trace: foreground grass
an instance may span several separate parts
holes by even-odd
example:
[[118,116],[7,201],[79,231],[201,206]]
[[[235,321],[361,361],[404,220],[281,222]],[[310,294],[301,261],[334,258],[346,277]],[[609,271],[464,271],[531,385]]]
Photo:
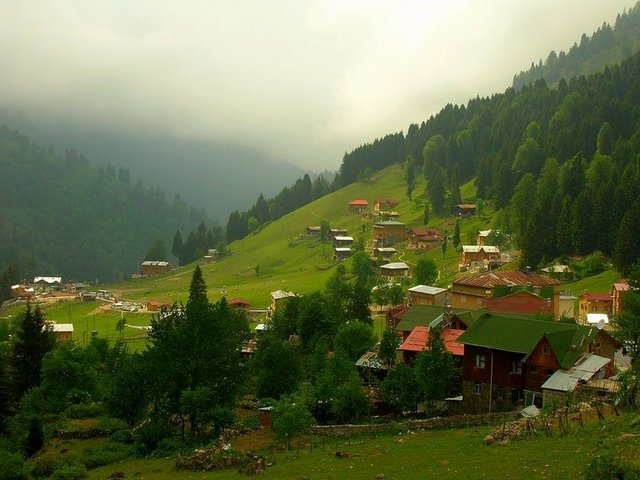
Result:
[[[381,435],[355,438],[348,441],[341,439],[326,440],[324,444],[316,438],[312,451],[309,439],[305,439],[296,450],[281,452],[272,457],[276,464],[266,469],[264,478],[283,479],[372,479],[382,473],[386,479],[416,479],[433,478],[456,479],[497,478],[525,479],[530,478],[563,479],[583,478],[585,469],[597,455],[612,454],[637,463],[640,450],[640,440],[634,438],[623,443],[616,440],[620,434],[635,431],[630,425],[631,416],[625,415],[620,417],[610,416],[606,421],[588,424],[583,428],[573,427],[567,434],[547,437],[542,434],[527,440],[513,441],[503,444],[483,445],[482,440],[493,427],[482,427]],[[90,479],[103,479],[116,472],[123,472],[126,478],[189,479],[244,478],[235,469],[213,472],[175,471],[173,458],[129,461],[91,471]],[[347,452],[349,458],[335,458],[335,451]]]

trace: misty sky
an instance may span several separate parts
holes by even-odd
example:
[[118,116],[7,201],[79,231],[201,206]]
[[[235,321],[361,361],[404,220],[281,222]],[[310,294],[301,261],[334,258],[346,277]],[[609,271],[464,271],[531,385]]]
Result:
[[613,24],[616,14],[634,5],[635,1],[611,0],[379,1],[367,0],[301,1],[247,0],[215,1],[104,0],[46,1],[4,0],[0,6],[0,106],[25,112],[33,122],[55,122],[165,134],[183,138],[207,138],[255,147],[272,156],[310,169],[337,168],[345,151],[376,138],[425,120],[448,103],[465,103],[470,98],[504,91],[517,73],[553,50],[568,50],[584,31],[589,35],[605,21]]

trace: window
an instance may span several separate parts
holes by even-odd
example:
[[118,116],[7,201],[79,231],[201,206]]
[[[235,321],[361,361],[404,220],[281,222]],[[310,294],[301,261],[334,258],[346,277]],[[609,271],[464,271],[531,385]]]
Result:
[[550,353],[550,346],[548,344],[544,344],[543,347],[543,354],[545,355],[549,355]]
[[498,400],[502,400],[504,397],[504,390],[503,386],[498,386],[497,389],[497,398]]
[[464,295],[460,295],[460,303],[466,303],[466,296]]
[[531,374],[535,374],[539,373],[537,371],[537,366],[530,366],[530,369],[529,370]]
[[481,391],[481,384],[479,383],[475,383],[474,386],[474,394],[476,395],[480,395]]
[[475,356],[475,367],[480,368],[485,368],[485,355],[477,354]]
[[522,366],[521,362],[517,360],[514,360],[512,361],[511,372],[517,374],[522,374]]

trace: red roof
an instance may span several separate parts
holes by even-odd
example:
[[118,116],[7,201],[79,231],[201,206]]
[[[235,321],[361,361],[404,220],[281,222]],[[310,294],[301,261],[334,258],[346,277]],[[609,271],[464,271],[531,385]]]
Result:
[[486,288],[490,289],[498,285],[519,285],[524,286],[528,285],[535,286],[559,285],[563,282],[535,273],[529,273],[517,271],[499,271],[487,272],[471,275],[461,277],[454,280],[453,284]]
[[587,292],[580,296],[583,298],[587,301],[611,301],[611,295],[608,293],[597,293]]
[[399,321],[403,319],[407,312],[409,311],[410,307],[409,305],[401,305],[392,308],[388,310],[387,315],[390,317],[395,319]]
[[[427,326],[416,326],[411,332],[399,349],[405,351],[417,351],[415,352],[425,351],[429,337],[428,328]],[[450,353],[456,356],[464,356],[464,345],[456,341],[458,338],[465,330],[451,329],[443,329],[442,334],[445,346]]]
[[368,201],[366,200],[354,200],[350,202],[349,201],[349,205],[360,206],[368,206]]
[[240,298],[233,298],[228,301],[228,303],[229,305],[234,306],[250,306],[252,305],[248,302]]
[[628,291],[630,287],[627,281],[627,280],[621,280],[613,284],[613,288],[618,291]]

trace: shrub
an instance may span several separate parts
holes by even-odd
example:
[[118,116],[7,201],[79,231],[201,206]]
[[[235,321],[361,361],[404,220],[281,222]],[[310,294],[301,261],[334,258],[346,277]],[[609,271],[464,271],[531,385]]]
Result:
[[108,442],[103,445],[86,451],[81,458],[82,463],[88,468],[91,469],[115,463],[129,458],[134,456],[134,447],[130,445],[125,445],[120,443]]
[[171,456],[175,454],[181,450],[185,446],[175,438],[165,438],[159,442],[157,448],[153,451],[152,455],[157,458],[162,458]]
[[93,402],[95,403],[83,403],[73,404],[68,407],[67,408],[64,413],[68,418],[77,419],[97,417],[104,414],[105,410],[102,404]]
[[622,460],[611,455],[600,456],[595,457],[587,469],[585,477],[586,480],[614,480],[618,479],[631,480],[640,480],[640,469]]
[[61,467],[57,469],[51,477],[52,480],[79,480],[84,479],[88,477],[88,473],[86,467],[80,464],[76,464],[72,465],[66,465]]
[[30,470],[21,455],[5,450],[0,450],[0,480],[18,480],[27,479]]
[[45,457],[43,458],[37,458],[34,460],[32,459],[33,464],[32,475],[37,478],[47,478],[51,476],[61,465],[61,463],[58,459],[49,457]]

